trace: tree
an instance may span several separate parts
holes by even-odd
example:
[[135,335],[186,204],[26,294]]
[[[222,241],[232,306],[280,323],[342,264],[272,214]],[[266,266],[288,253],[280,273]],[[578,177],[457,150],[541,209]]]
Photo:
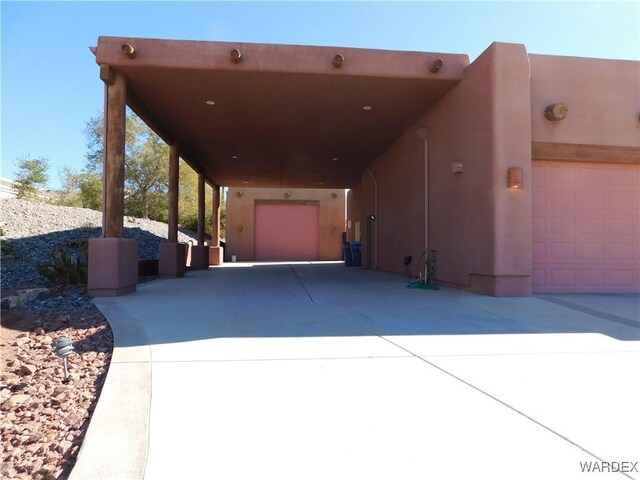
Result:
[[[169,147],[131,111],[127,109],[126,123],[125,172],[125,214],[145,218],[166,222],[168,218],[168,173]],[[85,126],[85,134],[87,141],[86,165],[83,173],[69,171],[63,172],[65,189],[73,193],[65,196],[66,201],[79,202],[81,206],[98,209],[102,208],[102,174],[104,123],[103,116],[99,115],[90,119]],[[198,184],[198,176],[187,163],[180,159],[179,172],[179,210],[178,214],[180,226],[197,230]],[[207,187],[205,191],[205,233],[211,232],[212,200],[211,188]],[[224,209],[221,211],[221,232],[224,232]]]
[[[131,111],[127,109],[126,119],[125,154],[125,213],[128,215],[162,221],[167,221],[167,205],[166,196],[168,188],[168,169],[169,147]],[[85,194],[95,199],[97,192],[96,175],[100,178],[102,174],[104,126],[104,117],[100,115],[90,119],[85,128],[85,134],[87,138],[87,148],[85,174],[92,174],[83,178]],[[101,200],[102,196],[100,183],[100,194],[96,196]]]
[[15,183],[16,197],[20,199],[30,200],[34,200],[38,198],[38,192],[45,187],[48,181],[48,172],[49,166],[48,159],[43,157],[35,158],[31,158],[27,156],[22,156],[17,159],[18,163],[18,170],[15,175]]
[[101,175],[97,173],[84,171],[79,173],[65,166],[60,173],[60,178],[62,185],[62,189],[60,192],[56,203],[60,205],[82,207],[100,211],[102,208],[102,182]]

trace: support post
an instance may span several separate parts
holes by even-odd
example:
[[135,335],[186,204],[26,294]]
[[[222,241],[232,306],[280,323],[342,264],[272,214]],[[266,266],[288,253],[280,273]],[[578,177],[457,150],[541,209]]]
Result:
[[170,145],[169,168],[168,214],[168,242],[160,244],[159,259],[159,274],[163,276],[178,277],[184,275],[186,268],[186,245],[178,243],[178,200],[179,178],[179,148],[177,144]]
[[126,114],[126,78],[121,74],[115,73],[113,77],[113,84],[105,86],[106,92],[104,131],[103,174],[103,237],[123,237],[124,199],[125,146]]
[[191,267],[194,269],[207,269],[209,265],[209,247],[205,246],[204,237],[205,239],[205,179],[204,175],[200,173],[198,176],[198,214],[197,237],[198,245],[191,248]]
[[168,242],[173,243],[177,243],[178,239],[178,200],[179,178],[179,146],[175,144],[170,146],[169,169],[169,180],[168,203]]
[[213,210],[212,215],[211,244],[209,256],[209,261],[210,265],[220,265],[223,263],[224,255],[223,249],[220,245],[220,219],[221,197],[221,187],[218,185],[213,185]]
[[126,111],[126,78],[120,73],[115,72],[107,65],[101,65],[101,77],[105,83],[103,170],[103,198],[102,237],[89,239],[88,246],[88,295],[93,296],[112,296],[121,295],[135,291],[138,278],[138,246],[136,240],[123,238],[125,149]]

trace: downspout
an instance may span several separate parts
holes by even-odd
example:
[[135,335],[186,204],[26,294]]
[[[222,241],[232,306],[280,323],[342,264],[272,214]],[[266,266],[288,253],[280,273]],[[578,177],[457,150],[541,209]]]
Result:
[[371,268],[374,270],[377,270],[378,260],[378,230],[377,226],[378,218],[378,187],[377,180],[373,171],[368,171],[369,174],[373,180],[374,184],[374,214],[375,218],[372,223],[374,230],[374,240],[372,260],[372,264]]
[[417,130],[416,134],[423,139],[424,145],[424,210],[425,214],[424,235],[424,239],[425,253],[429,248],[429,221],[430,217],[429,212],[429,137],[430,129],[427,127],[422,127]]

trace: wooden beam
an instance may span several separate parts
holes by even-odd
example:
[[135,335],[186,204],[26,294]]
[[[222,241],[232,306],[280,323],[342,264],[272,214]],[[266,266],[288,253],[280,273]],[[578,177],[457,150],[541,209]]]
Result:
[[[178,139],[166,128],[158,118],[139,98],[130,88],[127,93],[127,104],[138,117],[167,144],[179,143]],[[197,163],[193,162],[194,154],[183,145],[180,152],[180,156],[192,169],[198,173],[202,173],[203,169]]]
[[105,128],[103,170],[103,237],[123,237],[124,197],[125,161],[126,95],[126,80],[124,76],[115,72],[112,85],[105,84],[106,93],[105,98]]
[[101,65],[100,66],[100,78],[107,86],[113,85],[114,79],[114,72],[109,65],[103,64]]
[[204,246],[205,230],[205,178],[203,174],[198,174],[198,213],[197,236],[197,241],[199,246]]
[[598,145],[572,144],[557,143],[533,142],[531,153],[533,160],[549,160],[579,162],[603,163],[620,164],[640,164],[640,147],[629,147]]
[[179,178],[179,149],[178,145],[174,144],[170,145],[169,168],[169,180],[168,203],[168,243],[177,243],[178,239],[178,200]]
[[212,217],[211,246],[216,247],[220,246],[219,239],[220,241],[220,217],[221,195],[221,187],[218,185],[213,185],[213,208]]
[[130,88],[127,94],[127,104],[138,117],[143,120],[146,125],[168,144],[171,145],[177,140],[171,134],[151,111],[146,107],[135,93]]

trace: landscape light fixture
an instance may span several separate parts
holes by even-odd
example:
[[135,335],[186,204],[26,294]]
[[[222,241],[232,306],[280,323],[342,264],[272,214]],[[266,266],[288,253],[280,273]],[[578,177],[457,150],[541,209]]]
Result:
[[74,352],[74,348],[70,339],[66,337],[61,337],[54,343],[55,352],[56,356],[63,359],[63,369],[64,373],[63,379],[63,383],[68,383],[68,362],[67,358],[70,354]]

